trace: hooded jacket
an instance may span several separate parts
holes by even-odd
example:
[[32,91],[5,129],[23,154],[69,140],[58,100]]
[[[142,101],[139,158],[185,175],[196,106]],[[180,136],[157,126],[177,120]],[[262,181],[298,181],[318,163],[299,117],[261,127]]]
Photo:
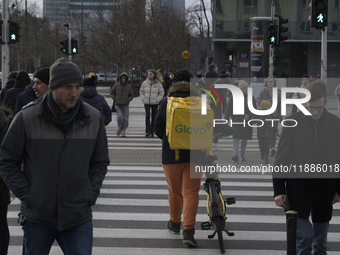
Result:
[[25,91],[19,94],[16,101],[15,112],[15,114],[21,110],[23,106],[24,106],[32,101],[36,100],[37,98],[34,90],[33,87],[35,83],[33,81],[32,83],[28,85],[25,87]]
[[157,105],[163,98],[164,94],[164,90],[162,85],[158,80],[156,83],[152,83],[148,78],[142,83],[140,90],[140,97],[142,101],[145,105]]
[[66,230],[80,225],[92,219],[91,206],[95,204],[109,163],[107,138],[105,128],[97,110],[87,104],[80,101],[80,107],[76,115],[73,119],[66,133],[62,131],[58,125],[53,122],[54,118],[46,103],[47,95],[44,96],[24,107],[14,118],[0,148],[0,173],[3,179],[14,195],[21,200],[21,211],[27,219],[35,222],[42,223],[55,227],[60,231]]
[[3,102],[4,99],[7,91],[13,87],[15,83],[15,78],[10,78],[7,82],[5,86],[1,91],[0,96],[0,103]]
[[[128,76],[126,72],[122,72],[119,77],[119,83],[115,84],[112,88],[110,92],[110,95],[113,100],[115,100],[115,104],[119,105],[128,106],[131,100],[132,101],[134,97],[134,95],[133,90],[130,84],[128,84]],[[122,76],[126,76],[126,80],[125,83],[122,83],[122,79],[121,81]]]
[[[170,149],[170,144],[169,146],[168,138],[166,135],[166,118],[167,100],[163,100],[160,105],[155,121],[155,133],[162,141],[162,164],[188,163],[186,162],[198,163],[200,158],[202,158],[206,153],[203,151],[179,150],[179,157],[180,155],[179,161],[175,161],[175,150]],[[194,86],[187,82],[180,81],[174,84],[170,87],[168,91],[169,97],[184,97],[182,98],[188,97],[191,95],[198,95],[197,89]]]
[[25,91],[25,87],[31,83],[30,77],[28,76],[27,72],[23,71],[20,71],[16,77],[15,83],[13,87],[14,88],[9,89],[6,94],[4,99],[3,104],[4,104],[10,107],[14,114],[15,112],[15,107],[17,98],[19,94]]
[[80,99],[98,110],[103,120],[105,125],[108,125],[112,120],[112,113],[110,108],[108,104],[103,96],[98,94],[95,86],[86,86],[80,94]]

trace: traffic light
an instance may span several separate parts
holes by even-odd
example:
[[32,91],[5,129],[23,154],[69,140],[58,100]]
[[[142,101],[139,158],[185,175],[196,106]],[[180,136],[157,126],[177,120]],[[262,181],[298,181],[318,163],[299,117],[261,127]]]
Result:
[[71,54],[73,55],[78,54],[78,43],[76,42],[79,42],[75,39],[71,39]]
[[328,18],[327,20],[328,12],[328,0],[312,0],[310,4],[311,12],[311,14],[309,18],[310,22],[310,26],[318,29],[327,26]]
[[9,39],[8,43],[11,44],[9,43],[14,43],[19,42],[19,40],[21,36],[19,32],[21,27],[20,27],[18,23],[12,21],[8,21],[9,25]]
[[283,17],[279,15],[274,15],[277,17],[278,21],[278,45],[280,45],[282,41],[284,41],[288,39],[288,36],[282,35],[282,33],[284,33],[288,31],[288,28],[287,27],[283,27],[282,25],[288,23],[289,20],[288,19],[284,19]]
[[278,32],[277,28],[278,29],[277,25],[270,25],[268,30],[269,32],[269,44],[273,46],[278,46]]
[[59,49],[63,52],[63,54],[69,55],[68,54],[68,41],[70,40],[66,39],[61,42],[60,43],[62,46],[63,47]]

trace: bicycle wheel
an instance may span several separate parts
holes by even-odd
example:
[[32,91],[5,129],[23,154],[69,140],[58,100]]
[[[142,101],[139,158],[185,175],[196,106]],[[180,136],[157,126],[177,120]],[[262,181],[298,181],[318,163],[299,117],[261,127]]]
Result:
[[215,217],[214,220],[214,224],[215,224],[218,237],[219,245],[221,253],[224,254],[225,252],[224,244],[223,241],[223,237],[221,225],[221,221],[220,217]]

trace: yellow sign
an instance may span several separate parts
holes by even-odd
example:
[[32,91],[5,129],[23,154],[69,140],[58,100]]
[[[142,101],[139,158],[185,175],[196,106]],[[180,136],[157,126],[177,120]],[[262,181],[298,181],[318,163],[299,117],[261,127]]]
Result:
[[190,52],[188,51],[184,51],[182,52],[182,56],[185,60],[186,59],[190,58]]

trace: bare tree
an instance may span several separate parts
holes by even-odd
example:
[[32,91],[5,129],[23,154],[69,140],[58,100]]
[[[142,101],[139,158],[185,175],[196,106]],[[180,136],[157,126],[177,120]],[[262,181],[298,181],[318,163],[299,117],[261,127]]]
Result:
[[208,15],[208,11],[206,5],[205,0],[199,0],[199,2],[195,1],[187,8],[186,13],[188,25],[192,29],[191,32],[192,32],[194,36],[203,37],[210,37],[210,23]]

